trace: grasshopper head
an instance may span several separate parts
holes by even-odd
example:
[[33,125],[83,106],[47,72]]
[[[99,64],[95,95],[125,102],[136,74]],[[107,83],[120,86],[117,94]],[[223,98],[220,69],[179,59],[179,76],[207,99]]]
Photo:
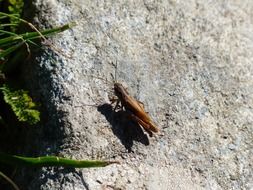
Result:
[[114,86],[115,95],[120,99],[122,98],[124,93],[125,93],[125,90],[122,84],[118,83],[115,83]]

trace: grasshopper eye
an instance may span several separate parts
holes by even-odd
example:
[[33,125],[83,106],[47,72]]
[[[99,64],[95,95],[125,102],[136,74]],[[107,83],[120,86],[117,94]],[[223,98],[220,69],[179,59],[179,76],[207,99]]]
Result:
[[118,91],[119,91],[120,87],[121,86],[117,83],[114,84],[114,89]]
[[116,95],[118,96],[122,96],[122,94],[121,85],[119,83],[115,83],[114,86],[114,90]]
[[115,92],[119,92],[120,90],[119,91],[119,86],[116,84],[114,84],[114,88]]

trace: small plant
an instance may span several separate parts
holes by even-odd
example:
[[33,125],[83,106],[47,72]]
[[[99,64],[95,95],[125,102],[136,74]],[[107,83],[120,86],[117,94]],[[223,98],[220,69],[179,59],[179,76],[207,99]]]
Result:
[[[13,19],[18,20],[27,24],[37,31],[33,32],[30,32],[19,34],[12,32],[1,30],[6,24],[0,23],[0,36],[6,36],[0,40],[0,75],[3,81],[7,82],[4,76],[6,72],[7,73],[14,72],[20,62],[16,60],[21,60],[26,58],[24,52],[24,47],[30,53],[29,45],[36,45],[33,40],[37,39],[41,39],[41,38],[45,39],[45,36],[47,36],[58,33],[67,29],[70,28],[70,25],[66,25],[52,29],[45,30],[43,31],[39,31],[33,26],[25,20],[19,18],[14,15],[0,12],[0,20],[8,17]],[[0,89],[4,96],[4,101],[11,106],[11,108],[19,120],[20,121],[25,121],[31,124],[36,124],[39,120],[39,111],[35,110],[36,104],[31,101],[33,100],[29,97],[28,92],[21,89],[19,90],[14,90],[6,84],[0,84]],[[1,119],[4,120],[4,118]]]
[[28,94],[28,91],[20,90],[14,90],[10,88],[7,84],[4,84],[0,89],[3,93],[5,102],[11,106],[11,108],[17,117],[19,121],[24,121],[29,123],[30,124],[35,124],[40,121],[40,113],[39,111],[34,108],[36,108],[36,104],[34,102],[33,103],[31,98]]
[[[9,0],[9,3],[8,10],[10,14],[16,15],[16,17],[20,18],[20,14],[21,15],[24,4],[23,0]],[[11,31],[14,32],[18,28],[15,26],[18,26],[20,22],[20,20],[15,18],[10,18],[10,24],[11,22],[12,26],[10,26]]]

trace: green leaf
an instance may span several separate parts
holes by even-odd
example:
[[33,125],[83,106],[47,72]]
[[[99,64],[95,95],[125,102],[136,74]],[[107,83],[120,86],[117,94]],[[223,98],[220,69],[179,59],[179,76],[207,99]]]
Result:
[[11,108],[17,117],[19,121],[24,121],[29,123],[30,124],[34,124],[40,121],[40,113],[39,111],[34,108],[36,108],[36,104],[33,102],[32,101],[31,97],[29,96],[27,91],[21,90],[14,90],[9,87],[9,86],[5,84],[0,89],[3,93],[5,102],[11,106]]

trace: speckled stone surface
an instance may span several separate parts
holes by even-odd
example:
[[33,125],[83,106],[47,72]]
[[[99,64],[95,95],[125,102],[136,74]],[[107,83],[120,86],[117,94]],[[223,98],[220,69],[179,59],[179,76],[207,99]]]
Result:
[[[31,62],[26,65],[24,72],[33,83],[28,84],[31,91],[44,106],[44,121],[32,138],[37,139],[38,154],[56,154],[79,159],[100,159],[119,160],[122,164],[94,169],[76,169],[48,168],[38,169],[23,182],[27,189],[61,189],[65,190],[98,189],[120,189],[124,190],[141,189],[153,190],[200,189],[253,189],[253,183],[253,56],[253,1],[216,1],[194,0],[185,1],[168,0],[160,1],[144,0],[130,1],[34,0],[30,10],[35,10],[33,22],[42,28],[59,25],[74,21],[78,24],[73,28],[49,39],[61,53],[57,53],[50,47],[41,53],[34,56]],[[121,113],[114,113],[109,99],[113,93],[112,88],[116,73],[117,81],[123,83],[134,97],[141,101],[161,131],[150,138],[140,127],[128,122]],[[87,104],[100,105],[95,107]],[[71,54],[71,59],[65,56]]]

